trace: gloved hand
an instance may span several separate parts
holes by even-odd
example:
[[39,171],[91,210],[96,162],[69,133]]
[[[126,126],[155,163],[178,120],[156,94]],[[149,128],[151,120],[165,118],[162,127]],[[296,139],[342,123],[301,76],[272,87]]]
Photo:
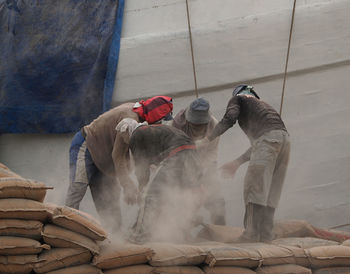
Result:
[[133,182],[129,182],[128,184],[124,186],[123,191],[124,197],[124,201],[129,205],[135,204],[137,201],[138,196],[139,192],[137,188]]
[[238,160],[234,160],[225,164],[220,167],[221,172],[221,176],[224,178],[230,178],[234,177],[235,174],[237,170],[241,164]]

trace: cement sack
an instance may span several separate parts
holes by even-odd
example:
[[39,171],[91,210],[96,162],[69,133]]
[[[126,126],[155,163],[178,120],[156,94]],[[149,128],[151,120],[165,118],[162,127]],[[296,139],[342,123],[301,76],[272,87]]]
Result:
[[315,247],[305,250],[305,251],[309,258],[310,263],[313,268],[317,268],[337,266],[350,266],[350,247],[341,245],[335,246],[327,246]]
[[220,266],[212,267],[204,266],[203,268],[203,272],[206,274],[247,274],[252,274],[256,273],[256,272],[248,268],[239,267],[229,266]]
[[16,173],[12,171],[6,166],[0,163],[0,178],[11,177],[22,178],[21,176]]
[[192,266],[166,266],[162,267],[154,267],[152,273],[157,274],[201,274],[205,273],[198,267]]
[[0,168],[9,169],[6,165],[0,162]]
[[248,248],[236,246],[224,246],[222,247],[214,247],[208,251],[208,254],[205,261],[210,267],[223,266],[233,266],[240,267],[255,268],[259,266],[262,262],[262,258],[260,254],[255,250]]
[[13,198],[20,198],[33,200],[43,202],[46,194],[46,189],[52,189],[52,187],[47,187],[44,183],[32,180],[22,178],[14,177],[7,177],[3,178],[0,178],[0,199]]
[[88,264],[92,257],[91,253],[88,250],[80,248],[52,248],[51,250],[43,251],[39,256],[39,262],[34,265],[34,271],[37,273],[45,273],[56,270],[72,266],[79,265]]
[[100,269],[88,264],[83,264],[85,265],[74,266],[61,269],[48,272],[47,274],[103,274],[102,270],[100,270]]
[[34,200],[22,199],[11,198],[9,199],[0,199],[0,219],[18,219],[35,220],[45,222],[53,214],[45,206],[43,203]]
[[289,264],[294,264],[295,262],[295,258],[293,253],[290,249],[270,244],[260,243],[243,243],[241,244],[235,244],[235,246],[239,246],[251,249],[255,251],[259,254],[260,254],[262,261],[262,265],[268,265]]
[[203,249],[198,246],[174,244],[168,243],[151,243],[146,246],[151,248],[154,252],[149,262],[150,265],[155,266],[171,266],[178,265],[176,266],[197,265],[203,263],[206,257],[206,253]]
[[287,245],[278,245],[290,251],[293,255],[295,261],[294,264],[302,266],[308,268],[310,267],[310,264],[309,259],[303,248],[297,246]]
[[12,236],[29,238],[37,240],[41,239],[41,230],[42,232],[43,224],[39,221],[26,220],[8,219],[0,219],[0,236]]
[[274,226],[273,233],[275,234],[276,238],[299,237],[315,237],[315,233],[312,225],[305,221],[301,220],[289,220],[287,221],[282,221],[276,222]]
[[151,265],[144,264],[140,264],[142,265],[136,265],[118,268],[103,271],[104,274],[153,274],[153,267],[149,266]]
[[0,236],[0,255],[25,255],[36,254],[40,253],[43,249],[50,249],[50,246],[49,246],[45,244],[41,244],[40,242],[33,239],[26,238],[20,237],[4,236]]
[[212,249],[213,248],[223,247],[225,246],[229,246],[231,245],[219,242],[212,241],[208,241],[206,242],[202,242],[194,243],[194,245],[201,247],[206,253]]
[[33,269],[34,265],[34,264],[38,262],[38,258],[37,255],[22,255],[18,256],[0,256],[0,273],[4,274],[25,273],[31,273]]
[[64,207],[58,207],[54,210],[52,218],[52,223],[59,226],[63,227],[88,237],[95,240],[102,241],[107,238],[107,233],[102,227],[100,223],[90,215],[84,212],[66,206]]
[[312,237],[293,237],[289,238],[283,238],[277,239],[272,241],[272,244],[277,245],[283,245],[299,247],[305,249],[318,246],[323,246],[338,245],[339,243],[335,241],[326,240]]
[[142,245],[138,245],[121,243],[104,243],[100,245],[100,253],[101,254],[94,256],[92,264],[96,266],[101,269],[111,269],[113,268],[147,263],[151,258],[154,253],[152,249],[148,247]]
[[220,225],[209,224],[205,224],[199,233],[197,237],[211,241],[215,241],[225,243],[230,243],[237,242],[238,239],[244,230],[243,228],[239,227],[228,226]]
[[312,270],[298,265],[292,264],[284,264],[284,265],[264,266],[259,268],[254,271],[259,274],[312,274]]
[[340,243],[341,243],[346,240],[350,239],[350,235],[349,232],[345,232],[341,231],[324,229],[315,227],[314,226],[315,236],[316,237],[328,240],[336,241]]
[[313,271],[314,274],[350,274],[350,267],[330,267],[328,268],[324,268],[318,269]]
[[55,225],[48,224],[43,227],[42,235],[45,243],[46,243],[53,247],[60,247],[65,248],[63,247],[81,248],[85,248],[89,250],[94,254],[99,254],[99,248],[95,241],[85,236],[75,232]]

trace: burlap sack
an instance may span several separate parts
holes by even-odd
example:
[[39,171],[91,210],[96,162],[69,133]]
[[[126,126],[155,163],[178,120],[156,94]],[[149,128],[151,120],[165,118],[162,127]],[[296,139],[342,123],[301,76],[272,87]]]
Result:
[[154,267],[152,273],[157,274],[203,274],[203,272],[199,267],[191,266],[165,266],[161,267]]
[[198,234],[198,237],[211,241],[215,241],[225,243],[230,243],[237,242],[238,239],[244,230],[242,227],[238,227],[219,225],[209,224],[205,224],[201,230]]
[[102,227],[100,223],[87,213],[65,206],[66,207],[57,207],[54,211],[52,218],[52,222],[57,225],[68,229],[88,237],[95,240],[101,241],[107,238],[107,233]]
[[350,266],[350,247],[341,245],[337,245],[335,246],[326,246],[316,247],[305,249],[305,251],[309,258],[310,263],[313,268],[317,268],[337,266]]
[[227,246],[231,246],[228,244],[219,242],[211,241],[205,241],[207,242],[202,242],[194,243],[194,245],[201,247],[202,250],[207,253],[209,251],[213,248],[223,247]]
[[16,173],[12,171],[7,167],[4,165],[0,163],[0,178],[11,177],[22,178],[21,176]]
[[242,247],[251,249],[257,252],[261,256],[262,260],[262,265],[268,265],[289,264],[294,264],[295,262],[294,254],[288,249],[281,246],[271,245],[273,244],[257,243],[247,243],[243,244],[235,244],[235,246],[240,246]]
[[38,258],[37,255],[22,255],[18,256],[0,256],[0,273],[6,274],[21,273],[31,273],[33,269],[34,265],[34,264],[38,262]]
[[273,233],[275,234],[276,238],[299,237],[315,237],[315,233],[312,225],[305,221],[301,220],[289,220],[287,221],[282,221],[276,222],[274,226]]
[[342,245],[347,246],[349,246],[350,248],[350,240],[347,240],[343,242]]
[[85,265],[74,266],[61,269],[48,272],[47,274],[103,274],[102,270],[99,269],[99,268],[92,266],[88,264],[83,264]]
[[348,232],[335,230],[333,229],[325,229],[314,227],[315,237],[328,240],[336,241],[340,243],[341,243],[346,240],[350,239],[350,233]]
[[43,203],[37,201],[25,199],[10,198],[8,199],[0,199],[0,219],[16,219],[37,220],[43,222],[47,220],[52,213],[47,209]]
[[252,274],[256,273],[256,272],[248,268],[239,267],[229,266],[220,266],[212,267],[204,266],[203,268],[203,272],[206,274],[233,274],[231,273],[238,274]]
[[153,267],[149,266],[151,265],[142,264],[140,265],[136,265],[118,268],[108,270],[104,271],[104,274],[153,274]]
[[38,240],[41,238],[41,233],[43,226],[42,222],[37,221],[27,220],[5,219],[0,219],[0,236],[12,236],[29,238],[33,239]]
[[1,163],[0,164],[0,168],[7,169],[9,169],[5,164]]
[[295,260],[295,264],[298,265],[308,268],[310,267],[310,263],[307,254],[305,253],[305,249],[297,246],[287,245],[278,245],[290,251],[293,255]]
[[46,243],[53,247],[60,247],[85,248],[89,250],[94,254],[99,254],[99,248],[95,241],[85,236],[75,232],[55,225],[48,224],[43,227],[42,235],[45,243]]
[[105,243],[100,245],[100,254],[95,256],[94,256],[92,264],[96,266],[101,269],[109,269],[126,266],[132,265],[143,264],[148,262],[154,253],[152,249],[148,247],[140,245],[129,244],[121,243]]
[[265,266],[259,268],[254,271],[259,274],[312,274],[312,271],[309,269],[298,265],[292,264],[285,264],[281,265]]
[[180,265],[184,266],[189,265],[197,265],[203,263],[206,257],[206,253],[203,249],[198,246],[184,245],[180,245],[168,243],[151,243],[146,245],[151,248],[154,252],[149,262],[150,265],[155,266],[169,266]]
[[305,249],[318,246],[323,246],[338,245],[339,243],[335,241],[326,240],[312,237],[293,237],[289,238],[282,238],[272,241],[272,244],[277,245],[282,245],[293,246],[303,248]]
[[313,271],[313,274],[350,274],[350,267],[330,267],[328,268],[324,268],[318,269]]
[[237,246],[225,246],[223,247],[214,247],[208,251],[207,257],[205,261],[210,267],[219,266],[230,266],[243,267],[254,268],[259,266],[262,262],[262,257],[257,251],[250,248],[243,247]]
[[43,249],[50,249],[50,246],[41,243],[33,239],[26,238],[20,237],[4,236],[0,236],[0,255],[25,255],[36,254],[40,253]]
[[46,189],[52,189],[52,187],[47,187],[44,183],[28,179],[21,178],[17,177],[7,177],[3,178],[0,178],[0,199],[13,198],[19,198],[35,200],[41,202],[44,200],[46,193]]
[[53,248],[47,251],[43,251],[39,256],[39,262],[34,265],[34,271],[37,273],[45,273],[56,270],[64,268],[71,266],[80,265],[86,264],[90,262],[92,255],[88,250],[80,248]]

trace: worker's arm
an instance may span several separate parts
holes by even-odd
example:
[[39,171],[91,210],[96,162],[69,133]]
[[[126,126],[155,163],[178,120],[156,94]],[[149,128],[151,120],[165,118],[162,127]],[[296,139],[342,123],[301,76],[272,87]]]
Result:
[[142,130],[140,131],[136,131],[134,135],[133,133],[131,140],[130,138],[130,142],[129,147],[132,154],[135,166],[135,174],[137,178],[139,186],[139,191],[141,192],[147,184],[149,180],[150,174],[150,162],[149,160],[147,151],[145,151],[145,147],[144,144],[145,142],[144,135],[146,131]]
[[150,166],[147,160],[145,159],[138,159],[136,163],[135,161],[135,173],[138,180],[139,186],[139,191],[142,192],[145,187],[148,183],[150,176]]
[[220,167],[222,176],[225,178],[230,178],[234,176],[238,168],[244,163],[250,160],[250,157],[252,148],[250,147],[249,149],[237,158],[236,159],[225,164]]
[[123,189],[124,199],[127,204],[133,204],[136,202],[138,193],[137,189],[133,181],[130,177],[130,163],[129,150],[129,146],[124,137],[123,134],[129,134],[126,132],[122,133],[118,133],[115,139],[114,148],[112,152],[112,156],[116,173],[117,178]]
[[221,135],[225,132],[235,124],[240,112],[240,107],[239,100],[240,100],[239,96],[233,96],[229,102],[224,115],[220,122],[216,125],[213,131],[209,137],[208,138],[209,142],[213,140],[217,137]]

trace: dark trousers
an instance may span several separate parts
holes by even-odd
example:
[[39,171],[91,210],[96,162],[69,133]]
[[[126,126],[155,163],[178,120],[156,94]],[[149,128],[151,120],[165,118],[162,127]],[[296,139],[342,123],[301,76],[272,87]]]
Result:
[[246,207],[244,219],[244,227],[245,229],[241,237],[240,241],[251,242],[268,242],[274,239],[273,231],[274,217],[275,209],[268,206],[264,206],[252,203],[248,203]]

